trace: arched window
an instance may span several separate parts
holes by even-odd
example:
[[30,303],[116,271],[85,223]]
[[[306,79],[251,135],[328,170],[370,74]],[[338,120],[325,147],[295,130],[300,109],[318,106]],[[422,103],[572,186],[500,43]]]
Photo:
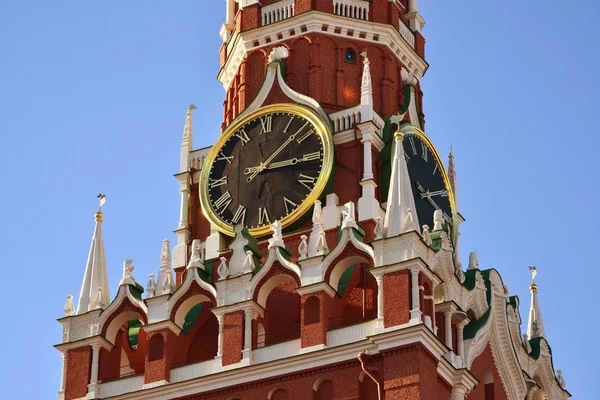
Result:
[[356,62],[356,52],[352,49],[346,49],[345,54],[345,61],[346,63],[355,64]]
[[319,382],[319,381],[315,384],[316,388],[314,388],[314,400],[330,400],[334,398],[333,387],[333,382],[329,379],[325,378],[325,379]]
[[265,346],[265,329],[263,324],[258,322],[257,327],[257,348],[261,348]]
[[148,361],[154,361],[159,360],[163,358],[164,350],[164,339],[162,334],[156,334],[151,337],[149,345]]
[[321,322],[320,304],[320,300],[317,296],[312,296],[306,300],[304,304],[304,321],[305,325],[308,325]]

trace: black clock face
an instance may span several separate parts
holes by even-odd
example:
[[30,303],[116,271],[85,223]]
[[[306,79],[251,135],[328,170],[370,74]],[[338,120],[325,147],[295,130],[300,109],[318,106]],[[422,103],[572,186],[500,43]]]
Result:
[[208,199],[214,212],[222,221],[231,226],[242,224],[250,229],[269,226],[276,220],[281,220],[298,209],[312,192],[319,179],[323,165],[324,150],[322,140],[317,132],[317,128],[308,120],[296,114],[283,112],[275,112],[262,115],[250,121],[232,133],[219,150],[211,166],[207,181],[203,184],[208,185]]
[[418,136],[410,133],[404,134],[403,144],[407,165],[415,199],[415,204],[419,221],[421,225],[427,224],[432,231],[434,224],[433,214],[436,209],[442,210],[446,222],[451,225],[453,221],[453,214],[449,192],[442,174],[441,168],[432,152],[423,140]]

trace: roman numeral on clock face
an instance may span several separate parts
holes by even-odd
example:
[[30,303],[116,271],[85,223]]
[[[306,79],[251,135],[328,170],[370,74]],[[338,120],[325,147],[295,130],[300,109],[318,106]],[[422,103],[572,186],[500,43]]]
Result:
[[292,210],[299,206],[291,200],[285,197],[283,198],[284,202],[284,205],[286,210],[286,214],[288,214],[290,213],[290,209]]
[[215,187],[221,186],[227,184],[227,176],[224,176],[224,177],[217,179],[209,179],[209,185],[211,189]]
[[258,210],[258,223],[259,225],[263,225],[266,223],[271,223],[268,213],[267,209],[264,207],[260,207]]
[[218,199],[214,202],[214,207],[217,212],[222,213],[229,205],[232,201],[232,197],[230,192],[228,191],[227,191]]
[[239,132],[234,135],[239,138],[241,140],[242,144],[242,146],[244,146],[251,140],[249,136],[247,135],[246,131],[242,128]]
[[295,117],[293,116],[291,116],[289,121],[287,125],[286,124],[286,128],[282,131],[285,133],[288,133],[288,130],[292,123]]
[[302,161],[308,161],[319,160],[320,158],[320,152],[315,152],[313,153],[305,154],[302,159]]
[[415,139],[411,136],[409,136],[409,139],[411,146],[413,154],[413,155],[417,155],[417,151],[416,146],[414,140]]
[[427,146],[423,143],[421,143],[422,149],[422,155],[421,155],[424,161],[427,162],[428,160],[428,150]]
[[243,205],[238,205],[238,207],[232,219],[232,222],[236,224],[240,223],[244,224],[247,210]]
[[225,156],[223,152],[222,151],[219,154],[219,158],[218,156],[217,161],[222,160],[226,161],[230,164],[232,164],[232,160],[236,157],[234,156]]
[[315,132],[313,131],[315,130],[311,129],[303,135],[298,139],[297,140],[298,143],[302,143],[305,140],[312,134]]
[[261,125],[262,131],[261,129],[260,136],[264,133],[270,133],[272,130],[272,115],[270,115],[261,118]]
[[317,177],[312,177],[301,173],[299,176],[298,182],[305,186],[307,189],[311,190],[315,183],[317,179]]

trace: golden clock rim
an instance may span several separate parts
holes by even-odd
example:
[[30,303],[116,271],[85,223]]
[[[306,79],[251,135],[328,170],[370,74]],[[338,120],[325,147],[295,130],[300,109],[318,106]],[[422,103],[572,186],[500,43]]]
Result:
[[424,131],[410,124],[405,124],[398,129],[404,134],[415,135],[424,142],[434,156],[435,160],[440,168],[446,188],[449,192],[449,199],[452,211],[452,218],[454,222],[454,226],[452,231],[453,243],[456,243],[458,236],[458,213],[454,197],[454,194],[450,180],[447,174],[445,166],[434,144]]
[[[283,104],[273,104],[259,109],[230,124],[221,135],[210,151],[202,168],[199,184],[200,188],[199,192],[202,211],[207,220],[222,233],[231,237],[235,236],[234,227],[220,218],[213,209],[209,199],[208,184],[209,175],[217,156],[227,141],[243,126],[255,119],[267,114],[276,113],[288,113],[296,115],[305,119],[312,123],[321,139],[323,147],[323,161],[321,170],[315,186],[300,206],[280,220],[283,229],[295,222],[310,209],[323,192],[327,184],[333,169],[334,157],[334,145],[330,129],[326,123],[319,115],[307,108],[299,105]],[[248,228],[249,233],[256,237],[264,236],[272,233],[271,226],[267,225],[262,227]]]

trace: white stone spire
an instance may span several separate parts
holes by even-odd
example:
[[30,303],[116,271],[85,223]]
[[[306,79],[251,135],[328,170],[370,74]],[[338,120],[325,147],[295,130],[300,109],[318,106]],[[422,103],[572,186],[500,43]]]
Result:
[[360,53],[364,58],[363,65],[363,69],[361,91],[361,121],[363,122],[370,121],[374,119],[373,99],[373,95],[372,80],[370,70],[370,63],[366,52]]
[[452,148],[449,154],[448,171],[448,176],[453,194],[454,200],[457,210],[459,209],[458,188],[457,178],[455,166],[453,153]]
[[529,338],[532,339],[539,337],[545,337],[545,331],[541,312],[538,301],[537,294],[538,288],[535,282],[535,278],[537,274],[536,267],[532,266],[534,267],[529,267],[532,272],[532,283],[530,287],[531,295],[531,304],[530,308],[528,326],[527,333]]
[[96,223],[89,254],[85,273],[81,289],[77,310],[77,314],[82,314],[94,309],[94,303],[99,303],[97,297],[100,291],[101,295],[101,308],[105,308],[110,304],[110,300],[108,279],[104,246],[102,234],[102,225],[103,215],[99,209],[95,216]]
[[[399,130],[395,134],[395,148],[390,181],[387,203],[387,207],[384,224],[384,229],[386,233],[386,237],[393,237],[412,230],[420,232],[413,194],[403,149],[403,135]],[[408,216],[412,213],[412,218]]]
[[192,110],[197,108],[195,105],[191,104],[186,114],[186,118],[181,148],[180,163],[180,172],[186,172],[189,167],[189,155],[192,150],[193,142]]

